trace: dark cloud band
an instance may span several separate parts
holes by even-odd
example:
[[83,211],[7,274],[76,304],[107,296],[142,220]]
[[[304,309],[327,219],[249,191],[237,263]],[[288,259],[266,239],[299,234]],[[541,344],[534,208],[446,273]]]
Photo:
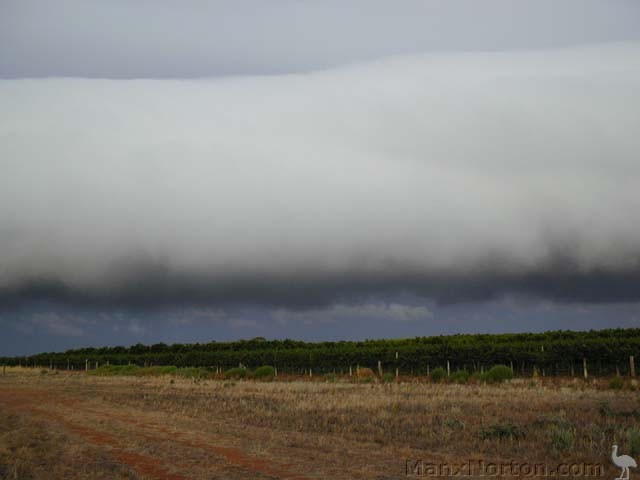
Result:
[[518,274],[480,273],[439,274],[435,275],[401,272],[378,275],[347,274],[333,277],[308,275],[286,277],[265,275],[222,280],[214,277],[152,272],[137,272],[127,276],[118,284],[95,290],[71,287],[58,280],[28,281],[14,287],[0,289],[0,310],[5,311],[15,310],[43,301],[63,305],[115,310],[126,308],[153,310],[165,308],[196,305],[222,307],[248,305],[302,309],[323,307],[338,302],[353,302],[368,297],[382,297],[404,293],[410,293],[444,304],[492,300],[507,295],[519,295],[561,302],[591,303],[640,302],[640,268],[623,271],[600,270],[585,272],[544,270]]

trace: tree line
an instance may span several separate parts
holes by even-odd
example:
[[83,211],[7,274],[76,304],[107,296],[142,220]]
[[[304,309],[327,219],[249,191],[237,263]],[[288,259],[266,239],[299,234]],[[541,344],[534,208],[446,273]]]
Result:
[[224,370],[242,365],[253,369],[262,365],[273,365],[282,373],[304,373],[310,369],[318,373],[346,373],[357,366],[378,369],[378,361],[384,370],[397,370],[404,375],[425,375],[433,368],[465,369],[471,372],[481,371],[496,364],[510,365],[516,375],[530,375],[535,370],[546,375],[581,375],[585,358],[589,366],[589,374],[604,375],[615,373],[629,374],[629,356],[640,356],[640,329],[609,329],[580,332],[572,331],[552,331],[540,333],[496,334],[465,334],[397,339],[327,342],[307,342],[291,340],[267,340],[261,337],[248,340],[186,344],[157,344],[74,349],[63,352],[46,352],[35,355],[14,357],[0,357],[1,364],[76,369],[94,368],[102,364],[150,366],[204,367]]

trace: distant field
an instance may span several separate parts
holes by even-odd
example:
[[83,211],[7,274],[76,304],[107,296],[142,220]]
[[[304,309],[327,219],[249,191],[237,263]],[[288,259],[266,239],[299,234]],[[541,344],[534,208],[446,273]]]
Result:
[[[102,376],[11,367],[0,377],[0,478],[7,479],[270,479],[383,479],[417,477],[429,463],[456,465],[471,462],[480,469],[480,463],[543,464],[553,470],[560,464],[583,463],[584,476],[612,478],[620,473],[609,461],[611,445],[618,444],[620,453],[640,455],[640,394],[633,380],[548,378],[524,379],[493,385],[477,382],[463,385],[447,383],[359,383],[347,377],[309,379],[288,377],[288,381],[202,380],[174,376]],[[595,464],[601,464],[600,471],[586,472]],[[502,467],[506,477],[514,477]]]

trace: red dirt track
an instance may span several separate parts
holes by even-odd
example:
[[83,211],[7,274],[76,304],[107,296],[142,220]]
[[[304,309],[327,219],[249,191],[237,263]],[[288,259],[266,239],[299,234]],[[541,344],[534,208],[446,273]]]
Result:
[[[310,477],[294,472],[289,465],[248,454],[239,448],[208,443],[204,432],[184,431],[168,428],[158,423],[158,418],[139,409],[127,409],[131,414],[115,413],[113,405],[82,401],[78,393],[61,392],[56,390],[21,386],[9,388],[0,388],[0,405],[6,410],[52,424],[92,445],[103,447],[113,459],[129,467],[143,478],[158,480],[183,480],[193,477],[189,474],[192,465],[197,464],[199,468],[214,473],[227,472],[230,467],[233,472],[233,478],[274,478],[290,480],[311,480]],[[190,452],[198,451],[198,458],[189,465],[181,461],[171,461],[170,455],[162,455],[163,450],[186,458]],[[158,453],[152,454],[145,452],[149,444],[160,444]]]

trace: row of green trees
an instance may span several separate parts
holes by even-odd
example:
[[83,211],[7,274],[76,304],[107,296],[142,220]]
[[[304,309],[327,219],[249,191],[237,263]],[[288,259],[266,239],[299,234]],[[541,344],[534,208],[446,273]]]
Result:
[[9,365],[31,365],[81,369],[107,363],[114,365],[134,364],[139,366],[170,365],[181,367],[209,367],[219,369],[228,369],[242,365],[253,368],[263,365],[274,365],[282,372],[301,373],[310,369],[317,373],[346,372],[357,365],[376,369],[379,361],[384,369],[399,369],[401,374],[425,374],[430,369],[449,366],[450,370],[465,369],[474,372],[496,364],[511,365],[516,374],[531,374],[534,368],[548,375],[582,374],[583,359],[587,359],[590,374],[629,373],[629,356],[640,356],[640,329],[609,329],[589,332],[557,331],[541,333],[486,335],[457,335],[404,339],[328,342],[306,342],[290,340],[267,340],[260,338],[230,342],[217,342],[190,344],[158,344],[76,349],[63,352],[50,352],[24,357],[10,357],[0,358],[1,363]]

